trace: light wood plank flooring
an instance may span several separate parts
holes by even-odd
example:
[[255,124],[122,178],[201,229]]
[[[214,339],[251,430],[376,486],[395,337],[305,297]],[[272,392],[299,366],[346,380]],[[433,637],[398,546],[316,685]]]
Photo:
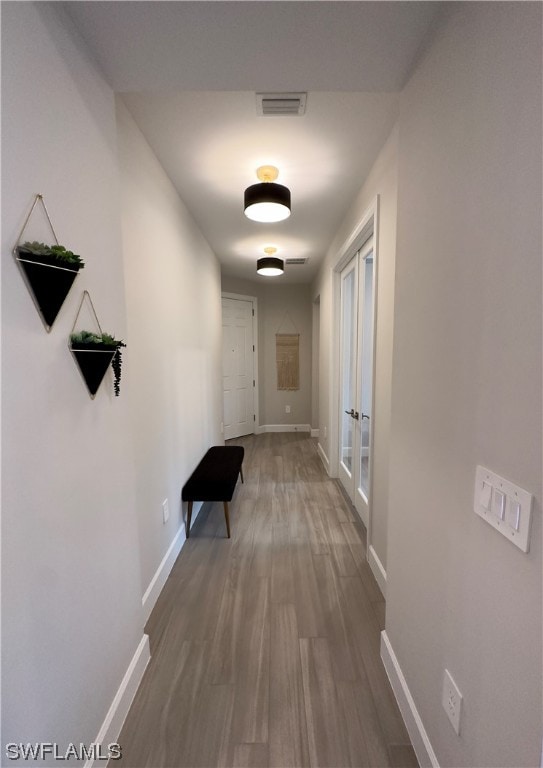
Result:
[[283,433],[247,437],[229,442],[245,446],[244,484],[238,483],[230,509],[232,538],[227,540],[222,503],[207,504],[200,513],[148,622],[152,658],[119,738],[125,768],[270,767],[274,768],[391,766],[412,768],[417,762],[380,659],[379,646],[385,604],[365,558],[365,530],[334,481],[326,477],[313,440],[303,434]]

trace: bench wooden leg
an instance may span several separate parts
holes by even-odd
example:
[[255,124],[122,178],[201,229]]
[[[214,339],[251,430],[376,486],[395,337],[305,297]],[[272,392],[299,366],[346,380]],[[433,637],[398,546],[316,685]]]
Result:
[[244,483],[243,472],[242,468],[240,466],[240,474],[242,483]]
[[186,530],[186,538],[188,539],[190,534],[190,530],[192,511],[193,502],[189,500],[188,505],[187,515]]
[[228,538],[232,537],[231,536],[230,531],[229,510],[228,503],[229,502],[225,501],[223,502],[224,506],[224,509],[226,524]]

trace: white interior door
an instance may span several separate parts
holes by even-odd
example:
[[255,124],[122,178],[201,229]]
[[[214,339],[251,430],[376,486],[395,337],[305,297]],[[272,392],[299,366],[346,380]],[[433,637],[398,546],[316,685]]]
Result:
[[222,297],[223,355],[223,392],[224,414],[224,439],[229,439],[253,433],[255,424],[254,393],[254,357],[253,334],[253,301]]
[[340,451],[338,476],[365,525],[368,526],[370,501],[373,411],[373,385],[375,285],[373,238],[370,238],[341,272],[340,305],[341,309],[340,334],[340,388],[339,439]]
[[355,408],[359,415],[357,422],[356,459],[354,494],[354,504],[367,528],[369,521],[369,515],[372,444],[373,408],[374,333],[375,294],[373,237],[363,247],[358,255],[359,267],[358,351],[357,362],[357,396]]
[[339,478],[352,501],[354,497],[354,474],[355,424],[357,344],[358,282],[358,260],[355,256],[341,272],[340,303],[341,308],[340,331],[340,393],[339,438],[340,451],[339,460]]

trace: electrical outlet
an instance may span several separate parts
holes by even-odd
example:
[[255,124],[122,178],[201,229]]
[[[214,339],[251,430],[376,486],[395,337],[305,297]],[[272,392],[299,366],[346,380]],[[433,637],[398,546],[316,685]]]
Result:
[[456,733],[460,734],[460,721],[463,697],[456,684],[449,672],[445,669],[444,677],[442,703],[446,713]]
[[162,505],[163,513],[163,522],[164,524],[168,521],[169,517],[169,503],[167,498],[163,501]]
[[285,411],[287,414],[291,413],[291,409],[290,405],[286,405],[285,407]]

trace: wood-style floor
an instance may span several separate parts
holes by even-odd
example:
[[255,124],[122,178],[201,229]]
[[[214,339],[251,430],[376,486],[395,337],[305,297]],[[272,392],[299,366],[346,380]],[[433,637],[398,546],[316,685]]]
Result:
[[418,764],[380,659],[380,630],[384,625],[385,604],[366,560],[365,530],[341,494],[336,482],[328,478],[317,454],[315,441],[297,432],[245,437],[229,442],[245,446],[244,484],[238,483],[230,508],[232,538],[227,540],[222,502],[206,505],[199,514],[148,623],[152,657],[121,734],[124,768],[170,768],[219,766],[293,768],[303,767],[384,766],[411,768]]

